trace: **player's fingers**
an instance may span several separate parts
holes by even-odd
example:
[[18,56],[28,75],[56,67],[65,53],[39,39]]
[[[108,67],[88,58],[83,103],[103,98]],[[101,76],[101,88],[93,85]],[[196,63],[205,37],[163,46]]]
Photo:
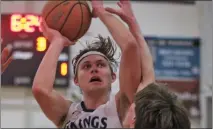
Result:
[[47,32],[42,32],[43,36],[49,40],[49,36],[48,36]]
[[131,1],[129,0],[120,0],[120,3],[125,4],[127,4]]
[[3,64],[5,62],[8,55],[8,49],[6,48],[4,48],[1,54],[1,63]]
[[122,4],[120,1],[118,3],[117,1],[117,5],[121,8],[122,8]]
[[42,20],[41,24],[41,28],[43,28],[43,32],[45,32],[45,33],[50,31],[51,30],[48,26],[45,20]]
[[48,26],[45,20],[42,20],[43,26],[46,28],[44,29],[48,29]]
[[41,27],[42,32],[45,38],[46,37],[48,40],[49,38],[47,31],[47,26],[46,26],[44,21],[42,21],[40,25]]
[[6,63],[3,64],[1,68],[1,73],[3,73],[7,67],[8,67],[11,62],[12,62],[13,58],[11,55],[8,60],[7,59]]
[[41,21],[40,26],[42,33],[46,32],[45,31],[45,29],[43,23]]
[[42,32],[46,32],[46,28],[44,23],[43,20],[40,24]]
[[2,64],[5,63],[8,57],[12,50],[12,46],[10,45],[9,45],[5,47],[2,52],[1,57],[1,62]]
[[71,45],[75,45],[78,40],[73,40],[75,41],[69,41],[68,46]]
[[65,41],[65,46],[74,45],[77,40],[73,41],[70,41],[67,37],[63,36],[63,37]]
[[7,67],[12,61],[13,60],[13,56],[10,56],[4,65]]
[[96,11],[94,8],[92,11],[92,16],[93,18],[97,18]]

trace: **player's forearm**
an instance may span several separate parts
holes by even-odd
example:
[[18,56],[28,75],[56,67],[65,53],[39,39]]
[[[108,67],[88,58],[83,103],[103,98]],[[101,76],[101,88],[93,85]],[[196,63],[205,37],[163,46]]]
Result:
[[104,12],[100,14],[99,17],[106,26],[115,40],[116,42],[120,47],[122,51],[122,55],[121,59],[119,75],[120,91],[123,93],[125,93],[131,103],[133,100],[134,95],[140,82],[141,73],[140,72],[140,53],[139,51],[137,42],[134,37],[126,26],[118,19],[113,15],[107,12]]
[[40,64],[35,76],[33,84],[33,87],[37,87],[49,90],[50,92],[53,88],[53,86],[55,78],[57,65],[58,59],[62,50],[63,50],[63,45],[58,43],[61,42],[60,39],[56,39],[58,40],[54,40],[50,45],[47,51]]
[[152,54],[151,56],[150,50],[146,42],[140,29],[140,27],[137,22],[136,19],[132,19],[130,23],[129,22],[129,26],[130,30],[136,39],[138,44],[139,44],[140,51],[141,57],[140,55],[141,59],[141,66],[142,78],[142,82],[154,82],[155,80],[154,68],[153,63]]
[[128,44],[137,44],[134,38],[131,33],[128,29],[120,20],[110,13],[106,11],[103,11],[99,13],[98,12],[98,16],[103,23],[104,23],[108,30],[111,34],[113,38],[121,49],[123,51],[124,47],[125,49]]
[[124,93],[125,93],[128,98],[130,103],[134,102],[133,101],[134,95],[140,83],[141,75],[140,53],[138,48],[131,48],[128,50],[123,51],[121,58],[119,72],[119,79],[120,91]]

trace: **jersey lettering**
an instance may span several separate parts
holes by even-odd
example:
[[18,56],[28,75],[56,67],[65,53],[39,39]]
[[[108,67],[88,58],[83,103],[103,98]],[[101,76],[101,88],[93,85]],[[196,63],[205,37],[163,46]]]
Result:
[[70,128],[75,129],[82,128],[80,129],[85,128],[92,128],[90,127],[95,128],[100,128],[102,129],[107,128],[107,119],[108,118],[104,117],[101,118],[97,116],[91,117],[93,116],[90,116],[82,120],[81,118],[78,123],[79,124],[75,124],[78,122],[74,122],[68,121],[65,126],[66,129],[70,129]]

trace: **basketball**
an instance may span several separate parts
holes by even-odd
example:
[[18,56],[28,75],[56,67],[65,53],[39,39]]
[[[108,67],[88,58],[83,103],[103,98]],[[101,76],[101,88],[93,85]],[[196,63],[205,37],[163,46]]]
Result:
[[86,1],[72,0],[66,0],[62,1],[48,1],[44,7],[42,11],[42,16],[43,18],[46,22],[49,27],[59,31],[62,35],[66,37],[70,40],[73,41],[77,40],[83,36],[88,30],[90,26],[92,18],[92,14],[88,4]]

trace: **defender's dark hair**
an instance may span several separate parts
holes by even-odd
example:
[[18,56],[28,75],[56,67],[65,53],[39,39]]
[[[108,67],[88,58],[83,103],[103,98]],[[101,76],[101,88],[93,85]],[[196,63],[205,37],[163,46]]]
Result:
[[73,71],[75,71],[76,67],[79,67],[77,66],[76,65],[80,57],[86,53],[90,51],[95,51],[99,52],[103,54],[107,57],[110,62],[110,68],[113,73],[113,69],[117,69],[115,68],[119,65],[118,64],[115,58],[114,57],[114,56],[116,52],[117,48],[116,46],[110,38],[110,37],[105,38],[100,35],[97,35],[99,36],[95,38],[99,39],[94,41],[90,44],[87,42],[86,43],[86,47],[82,50],[80,50],[79,54],[75,56],[72,60],[73,67]]
[[136,94],[135,99],[135,113],[136,117],[135,128],[138,129],[190,129],[190,120],[189,120],[187,112],[183,105],[177,98],[177,96],[168,90],[166,86],[164,84],[160,84],[152,83],[142,90]]

